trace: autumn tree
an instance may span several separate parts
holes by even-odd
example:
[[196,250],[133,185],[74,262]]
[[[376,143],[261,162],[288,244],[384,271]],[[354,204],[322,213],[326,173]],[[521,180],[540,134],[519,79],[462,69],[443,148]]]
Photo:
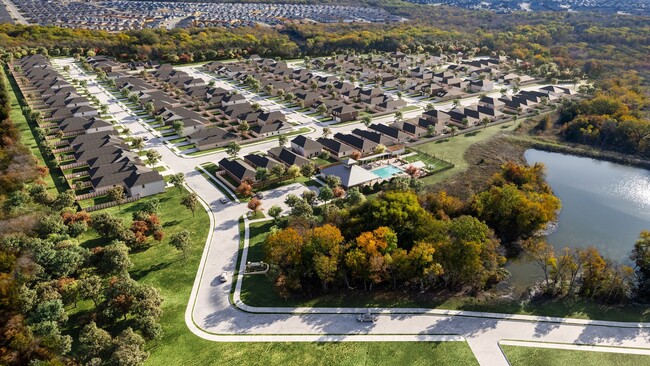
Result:
[[250,197],[252,194],[253,189],[251,185],[250,184],[246,182],[242,182],[238,187],[236,191],[244,197]]
[[262,202],[262,201],[255,197],[253,197],[248,203],[247,205],[248,209],[252,211],[253,213],[253,217],[256,217],[259,210],[261,210]]

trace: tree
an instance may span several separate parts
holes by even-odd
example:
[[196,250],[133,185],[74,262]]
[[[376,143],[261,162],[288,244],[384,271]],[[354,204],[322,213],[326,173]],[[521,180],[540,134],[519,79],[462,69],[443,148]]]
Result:
[[301,176],[301,172],[300,168],[296,165],[293,165],[289,167],[286,172],[289,177],[289,178],[294,180]]
[[366,200],[366,197],[360,191],[357,187],[353,187],[348,190],[346,198],[346,203],[351,206],[355,206],[360,204]]
[[145,143],[144,138],[140,137],[133,137],[131,141],[131,145],[133,149],[141,149],[144,147]]
[[502,186],[493,186],[488,190],[479,194],[474,201],[473,207],[478,217],[490,225],[498,234],[504,242],[509,243],[521,237],[527,237],[537,230],[542,229],[547,222],[554,220],[561,206],[559,199],[551,193],[520,190],[514,183],[508,183]]
[[286,167],[282,164],[275,164],[277,165],[273,165],[270,170],[271,174],[279,178],[283,176],[286,172]]
[[305,190],[301,195],[302,199],[306,201],[308,203],[313,206],[316,202],[316,198],[317,198],[316,192],[315,192],[311,190]]
[[100,259],[98,262],[97,266],[103,273],[119,275],[125,274],[133,265],[128,256],[129,248],[122,242],[116,240],[103,248],[100,253]]
[[185,126],[184,125],[183,121],[179,120],[177,120],[172,122],[172,129],[176,135],[182,136],[183,131]]
[[317,107],[317,111],[320,115],[325,116],[327,114],[328,110],[327,106],[323,103]]
[[631,255],[630,259],[636,264],[636,284],[638,293],[641,297],[646,299],[650,297],[650,231],[642,231],[639,236]]
[[552,285],[550,277],[550,273],[557,269],[557,259],[553,247],[547,244],[545,240],[533,238],[530,238],[522,242],[522,248],[527,259],[537,264],[542,269],[545,280],[545,288],[551,295],[555,295],[555,284]]
[[84,327],[79,336],[79,354],[84,360],[89,361],[93,359],[107,360],[110,355],[113,344],[113,339],[107,331],[98,327],[95,322],[91,322]]
[[333,191],[329,186],[325,186],[320,188],[318,198],[322,201],[326,203],[334,197],[334,195]]
[[153,167],[155,165],[161,160],[162,156],[155,150],[151,149],[152,150],[147,150],[145,155],[147,159],[147,163],[151,166]]
[[79,294],[83,299],[92,300],[96,308],[101,301],[104,286],[101,277],[94,275],[90,275],[81,278],[79,286]]
[[237,191],[239,193],[244,197],[250,197],[252,194],[253,189],[251,185],[250,184],[246,182],[243,182],[238,186]]
[[138,366],[144,364],[148,357],[148,353],[145,349],[145,342],[143,338],[134,332],[131,328],[126,328],[115,340],[115,349],[110,358],[111,364],[118,366]]
[[270,207],[267,212],[268,212],[269,216],[271,216],[277,224],[278,219],[280,216],[282,212],[282,210],[279,206],[275,205],[274,205]]
[[263,182],[267,180],[269,176],[269,171],[267,168],[263,167],[259,167],[256,169],[255,176],[255,180],[258,181]]
[[460,104],[460,99],[456,98],[452,101],[452,105],[454,108],[458,108],[459,107],[461,103]]
[[306,178],[311,178],[316,172],[316,167],[314,163],[312,162],[307,162],[309,163],[305,163],[301,168],[300,166],[300,174]]
[[285,135],[280,135],[278,138],[278,143],[280,147],[284,147],[287,144],[288,140],[287,136]]
[[332,134],[331,128],[327,127],[324,127],[322,131],[322,137],[327,138],[329,138]]
[[364,115],[362,119],[363,124],[367,127],[372,123],[372,117],[368,115]]
[[193,218],[195,214],[195,210],[199,202],[196,193],[191,192],[181,198],[181,204],[192,212],[192,213]]
[[341,185],[341,178],[335,175],[329,175],[324,178],[324,180],[325,182],[329,188],[333,189]]
[[397,111],[396,113],[395,111],[395,121],[399,122],[400,121],[403,119],[403,113],[401,111]]
[[60,210],[67,207],[72,207],[76,200],[75,193],[71,190],[66,190],[68,191],[61,192],[57,195],[52,204],[52,207],[56,210]]
[[249,130],[250,130],[250,126],[247,121],[242,121],[237,128],[238,130],[242,136],[246,135]]
[[171,236],[170,240],[170,244],[176,249],[183,253],[183,257],[185,260],[187,252],[191,245],[191,233],[187,230],[183,230]]
[[185,182],[185,175],[182,173],[178,173],[170,176],[170,183],[172,183],[180,192]]
[[373,150],[373,153],[376,154],[383,154],[386,150],[386,146],[382,144],[378,144]]
[[489,125],[490,121],[491,120],[487,117],[483,117],[481,120],[481,124],[483,125],[484,129]]
[[154,113],[155,107],[152,101],[148,101],[144,106],[144,108],[150,115]]
[[124,187],[120,185],[115,185],[107,191],[107,195],[110,201],[116,202],[119,206],[121,212],[121,207],[124,202],[126,201],[125,196]]
[[263,202],[256,197],[253,197],[248,203],[247,205],[248,209],[252,211],[253,212],[253,216],[256,217],[257,213],[261,208]]
[[433,124],[429,124],[427,127],[427,136],[430,137],[434,136],[436,132],[435,126]]
[[226,145],[226,150],[225,148],[226,153],[230,156],[231,159],[236,159],[240,150],[241,150],[241,146],[236,142],[232,141]]

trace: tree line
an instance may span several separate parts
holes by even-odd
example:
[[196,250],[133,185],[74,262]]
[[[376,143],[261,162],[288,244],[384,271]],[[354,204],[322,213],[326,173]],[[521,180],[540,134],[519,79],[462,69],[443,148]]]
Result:
[[555,219],[561,205],[544,180],[544,168],[540,163],[530,167],[507,163],[490,180],[488,188],[465,201],[441,192],[418,193],[408,181],[415,178],[395,178],[395,183],[384,186],[384,191],[368,199],[354,187],[344,196],[317,208],[311,194],[288,197],[286,202],[291,209],[289,217],[278,217],[281,211],[271,207],[268,212],[274,219],[274,226],[264,243],[266,259],[272,266],[274,288],[282,296],[316,296],[325,292],[344,290],[369,291],[374,289],[440,292],[479,292],[508,277],[508,273],[503,267],[507,258],[522,254],[545,266],[547,275],[544,287],[547,294],[581,296],[609,302],[622,302],[641,293],[648,274],[648,243],[635,251],[635,258],[641,258],[647,265],[636,270],[616,264],[602,257],[596,249],[565,250],[553,257],[540,259],[541,253],[551,256],[548,246],[536,236],[537,232]]

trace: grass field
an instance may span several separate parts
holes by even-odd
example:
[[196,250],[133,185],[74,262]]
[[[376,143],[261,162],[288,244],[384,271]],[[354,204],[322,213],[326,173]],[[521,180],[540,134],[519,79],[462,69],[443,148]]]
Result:
[[[163,338],[155,343],[147,344],[150,355],[147,365],[211,365],[215,364],[278,365],[293,365],[299,360],[301,365],[395,365],[399,364],[428,365],[434,359],[438,365],[456,365],[458,361],[465,365],[477,364],[467,344],[463,342],[427,342],[397,343],[377,342],[331,343],[222,343],[203,340],[197,337],[186,328],[184,317],[185,311],[204,245],[209,225],[208,215],[202,209],[197,211],[195,217],[187,209],[179,209],[180,199],[185,193],[171,187],[163,194],[157,196],[161,202],[159,213],[166,235],[162,243],[156,243],[147,249],[130,255],[135,267],[130,271],[132,277],[140,282],[150,284],[158,288],[164,298],[161,322],[164,332]],[[190,230],[192,237],[192,245],[185,258],[167,244],[170,236],[182,229]],[[106,210],[130,222],[132,213],[149,198],[145,198],[135,203],[125,205],[121,208],[115,207]],[[85,246],[92,247],[106,244],[91,231],[82,236]],[[80,311],[88,308],[80,304]],[[71,322],[76,318],[72,315]]]
[[650,364],[650,356],[626,354],[597,352],[591,351],[580,351],[514,346],[502,346],[503,351],[512,366],[536,366],[559,365],[578,365],[601,366],[629,366],[646,365]]
[[[607,306],[588,301],[577,301],[559,300],[542,303],[521,303],[520,301],[495,297],[478,298],[465,296],[443,296],[430,293],[411,293],[400,291],[387,291],[375,290],[371,292],[342,290],[315,297],[290,298],[286,299],[282,298],[273,290],[271,279],[265,276],[249,276],[244,278],[241,291],[241,298],[244,303],[253,306],[345,307],[416,307],[501,313],[567,317],[586,319],[595,319],[619,321],[650,321],[650,309],[646,307],[622,306]],[[250,223],[250,238],[248,256],[249,261],[264,260],[263,242],[272,225],[271,221]]]
[[516,123],[510,122],[505,124],[490,127],[465,134],[461,134],[445,139],[418,145],[417,149],[429,155],[435,156],[454,164],[454,168],[445,171],[439,174],[429,176],[422,179],[423,183],[427,185],[439,182],[453,175],[468,169],[468,163],[464,158],[464,154],[471,145],[488,140],[501,132],[514,130]]

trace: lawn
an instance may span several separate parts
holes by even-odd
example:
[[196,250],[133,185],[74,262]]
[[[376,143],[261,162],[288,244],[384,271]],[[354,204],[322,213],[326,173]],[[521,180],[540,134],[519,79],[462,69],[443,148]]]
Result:
[[[39,162],[39,164],[48,166],[50,173],[43,178],[47,185],[47,189],[50,194],[55,194],[59,191],[64,191],[68,189],[67,185],[64,181],[63,175],[57,167],[44,158],[43,152],[40,148],[36,140],[34,132],[36,125],[30,125],[22,112],[21,106],[18,99],[22,99],[22,94],[12,77],[6,77],[8,81],[8,86],[11,108],[10,117],[20,132],[21,142],[30,149]],[[0,75],[1,78],[6,75]]]
[[[482,298],[442,295],[435,295],[429,292],[423,293],[385,290],[361,291],[340,290],[315,297],[300,297],[285,299],[278,296],[272,287],[272,280],[265,276],[249,276],[244,278],[241,291],[241,298],[244,303],[253,306],[337,307],[414,307],[501,313],[565,317],[622,321],[650,321],[650,309],[643,307],[606,306],[587,301],[550,301],[543,303],[523,303],[519,301],[498,297],[487,297]],[[250,239],[247,261],[264,260],[263,242],[272,225],[272,221],[250,223]]]
[[515,346],[500,346],[512,366],[535,366],[558,365],[576,365],[605,366],[634,366],[646,364],[650,364],[650,356],[642,355],[597,352],[593,351],[582,351],[555,349]]
[[427,185],[439,182],[453,175],[468,169],[468,164],[464,157],[465,152],[473,144],[485,141],[504,131],[510,131],[514,130],[516,124],[512,122],[505,123],[507,124],[494,126],[464,134],[457,134],[456,136],[423,144],[417,146],[417,149],[426,154],[434,156],[454,164],[454,168],[445,171],[439,174],[435,174],[424,178],[421,180]]
[[[130,255],[134,265],[130,275],[138,281],[152,285],[159,289],[164,298],[161,322],[164,332],[162,339],[147,346],[150,356],[147,365],[171,365],[182,364],[193,365],[226,364],[266,365],[294,364],[299,359],[301,365],[393,365],[397,364],[428,365],[433,359],[439,365],[477,364],[466,342],[410,342],[406,343],[372,342],[320,343],[220,343],[200,339],[187,329],[184,318],[185,311],[200,259],[209,227],[209,220],[206,212],[199,208],[193,218],[190,210],[180,207],[180,199],[186,193],[170,187],[165,193],[155,196],[161,200],[159,215],[167,237],[160,243],[156,243],[147,249]],[[191,230],[192,245],[184,260],[182,254],[168,246],[168,237],[183,229]],[[132,213],[150,197],[137,202],[106,210],[130,222]],[[86,246],[91,247],[107,244],[90,231],[81,238]],[[86,308],[80,303],[79,310]]]

